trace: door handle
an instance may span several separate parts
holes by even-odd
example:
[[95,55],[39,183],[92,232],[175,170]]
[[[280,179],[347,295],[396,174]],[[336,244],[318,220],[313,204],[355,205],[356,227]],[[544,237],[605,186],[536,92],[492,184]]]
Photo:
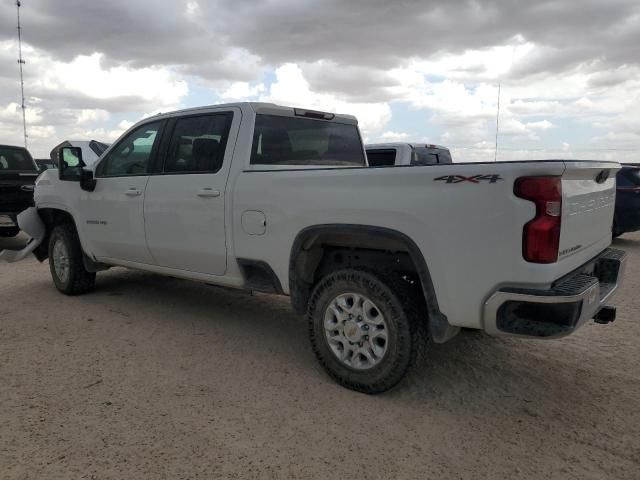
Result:
[[198,196],[203,197],[219,197],[221,193],[217,190],[207,187],[200,189],[197,194]]
[[130,188],[123,193],[128,196],[137,196],[141,195],[141,191],[135,188]]

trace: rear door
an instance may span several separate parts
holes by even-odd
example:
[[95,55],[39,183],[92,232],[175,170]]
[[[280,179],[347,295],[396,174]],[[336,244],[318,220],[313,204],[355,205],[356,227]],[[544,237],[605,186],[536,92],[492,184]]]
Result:
[[559,259],[592,248],[594,255],[611,241],[613,216],[615,203],[616,172],[620,169],[619,164],[610,162],[574,162],[568,161],[562,177],[562,223],[560,239]]
[[224,111],[180,117],[171,121],[164,163],[157,174],[151,177],[147,186],[144,205],[144,213],[147,244],[156,265],[193,272],[222,276],[226,270],[225,209],[225,190],[239,123],[239,110],[234,111]]

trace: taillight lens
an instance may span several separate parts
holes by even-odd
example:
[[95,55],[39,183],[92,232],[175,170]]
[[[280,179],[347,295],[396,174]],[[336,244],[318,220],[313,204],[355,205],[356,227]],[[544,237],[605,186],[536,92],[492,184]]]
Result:
[[523,256],[526,261],[536,263],[553,263],[557,261],[560,241],[562,202],[562,193],[561,178],[554,176],[542,176],[538,177],[521,177],[516,180],[514,190],[516,196],[533,202],[536,206],[536,216],[523,227]]

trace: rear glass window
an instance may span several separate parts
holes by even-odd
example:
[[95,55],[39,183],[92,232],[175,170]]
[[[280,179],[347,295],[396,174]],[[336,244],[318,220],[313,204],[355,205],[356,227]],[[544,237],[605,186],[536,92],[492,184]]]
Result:
[[396,155],[396,151],[393,149],[386,149],[384,150],[367,150],[367,157],[369,166],[374,167],[387,166],[391,166],[395,165]]
[[425,165],[443,163],[452,163],[451,153],[445,149],[422,147],[414,147],[414,155],[411,164],[414,165]]
[[37,171],[34,164],[28,154],[24,150],[16,148],[0,147],[0,173],[4,171],[33,172]]
[[251,164],[264,165],[307,165],[330,166],[365,166],[365,159],[360,137],[357,126],[311,119],[257,114],[252,149]]

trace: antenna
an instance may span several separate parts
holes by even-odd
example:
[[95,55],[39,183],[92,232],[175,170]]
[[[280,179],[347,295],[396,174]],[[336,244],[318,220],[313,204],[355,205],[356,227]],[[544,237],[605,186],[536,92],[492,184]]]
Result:
[[24,140],[25,148],[27,148],[27,140],[26,113],[26,109],[24,91],[23,66],[26,63],[22,57],[21,38],[20,8],[21,4],[20,0],[16,0],[17,14],[17,26],[18,36],[19,56],[18,61],[20,72],[21,98],[21,105],[23,121]]
[[500,104],[501,82],[498,85],[498,97],[497,104],[496,125],[495,145],[494,162],[498,161],[497,160],[498,148],[499,124]]

